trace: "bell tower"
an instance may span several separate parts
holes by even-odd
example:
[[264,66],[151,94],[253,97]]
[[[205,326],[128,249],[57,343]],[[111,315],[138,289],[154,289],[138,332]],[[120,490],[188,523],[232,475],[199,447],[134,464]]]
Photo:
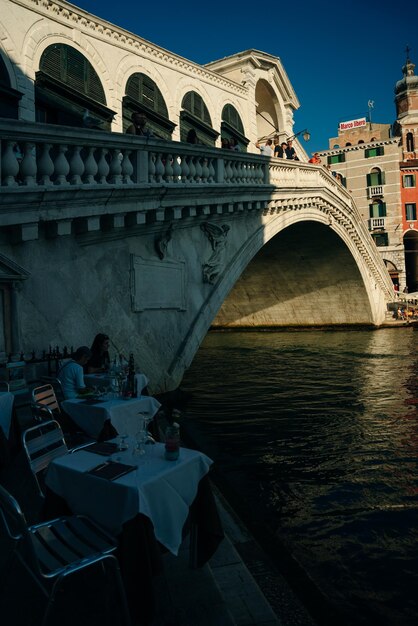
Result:
[[397,121],[401,130],[402,160],[405,161],[418,159],[418,77],[414,73],[415,64],[411,62],[409,56],[410,50],[407,46],[406,51],[407,56],[406,62],[402,69],[404,77],[396,83],[395,90],[395,101],[397,116]]

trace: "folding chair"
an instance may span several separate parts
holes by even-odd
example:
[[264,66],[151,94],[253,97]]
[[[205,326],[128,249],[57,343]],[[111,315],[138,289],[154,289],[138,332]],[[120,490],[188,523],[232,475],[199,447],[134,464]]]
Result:
[[48,409],[50,415],[54,416],[61,415],[61,410],[53,386],[49,383],[41,386],[37,387],[32,390],[32,404],[37,406],[39,408],[40,406],[45,407]]
[[[29,527],[18,503],[9,492],[0,486],[0,529],[14,545],[5,568],[6,575],[13,560],[17,558],[46,597],[47,602],[42,621],[42,626],[46,626],[58,591],[66,578],[71,575],[99,563],[111,574],[120,602],[125,625],[132,626],[124,589],[117,559],[113,554],[117,546],[115,539],[88,518],[83,516],[66,516]],[[55,615],[54,624],[59,623]]]
[[50,420],[39,424],[34,427],[25,430],[22,436],[23,447],[28,459],[30,467],[36,481],[40,495],[44,498],[44,494],[42,486],[43,482],[40,476],[43,476],[50,462],[54,459],[68,453],[68,448],[61,428],[58,422],[54,420]]
[[[70,450],[71,449],[79,448],[92,444],[94,440],[81,431],[66,413],[62,411],[53,386],[51,382],[32,389],[32,403],[31,408],[34,421],[40,423],[44,421],[56,420],[60,425],[64,433],[65,439]],[[59,379],[52,379],[55,383],[61,386]]]

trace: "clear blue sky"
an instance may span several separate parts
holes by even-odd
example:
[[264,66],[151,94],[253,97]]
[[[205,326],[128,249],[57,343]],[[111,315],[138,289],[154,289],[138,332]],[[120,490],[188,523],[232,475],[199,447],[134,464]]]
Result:
[[339,122],[367,115],[367,101],[374,100],[372,122],[391,123],[395,120],[394,85],[402,76],[406,44],[411,48],[410,58],[418,65],[418,2],[414,0],[404,3],[387,0],[349,0],[345,2],[318,0],[279,0],[273,3],[226,0],[212,0],[208,2],[184,0],[180,2],[161,0],[146,3],[142,0],[77,0],[76,5],[192,61],[202,64],[251,48],[267,52],[280,58],[302,106],[295,114],[294,132],[308,128],[312,136],[310,142],[304,146],[308,152],[328,148],[328,137],[336,136]]

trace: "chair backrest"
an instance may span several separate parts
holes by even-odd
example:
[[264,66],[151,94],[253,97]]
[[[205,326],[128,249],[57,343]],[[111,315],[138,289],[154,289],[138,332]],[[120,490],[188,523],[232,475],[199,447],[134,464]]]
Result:
[[61,382],[59,378],[51,376],[48,376],[44,375],[46,376],[41,376],[40,380],[44,383],[47,384],[51,384],[54,390],[57,401],[60,403],[65,399],[63,391]]
[[0,381],[0,390],[10,391],[10,386],[8,382],[6,381]]
[[3,527],[9,537],[14,540],[18,540],[27,533],[27,526],[25,517],[18,503],[10,493],[0,485],[0,518],[3,524]]
[[44,384],[44,385],[37,387],[32,390],[32,398],[33,402],[37,404],[41,404],[47,406],[51,410],[60,413],[60,407],[53,386],[50,384]]
[[50,420],[28,429],[24,432],[22,437],[24,449],[26,453],[30,466],[35,478],[41,495],[44,495],[38,476],[39,473],[46,469],[52,460],[68,453],[68,450],[61,427],[56,420]]

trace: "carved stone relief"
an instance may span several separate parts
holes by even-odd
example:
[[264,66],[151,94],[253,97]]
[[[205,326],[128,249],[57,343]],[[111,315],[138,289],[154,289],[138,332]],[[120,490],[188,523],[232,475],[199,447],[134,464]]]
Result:
[[212,248],[212,253],[208,260],[202,265],[203,281],[213,285],[217,278],[222,271],[224,267],[225,250],[227,243],[227,237],[230,227],[227,225],[218,226],[209,222],[204,222],[201,226],[202,231],[205,233],[209,240]]

